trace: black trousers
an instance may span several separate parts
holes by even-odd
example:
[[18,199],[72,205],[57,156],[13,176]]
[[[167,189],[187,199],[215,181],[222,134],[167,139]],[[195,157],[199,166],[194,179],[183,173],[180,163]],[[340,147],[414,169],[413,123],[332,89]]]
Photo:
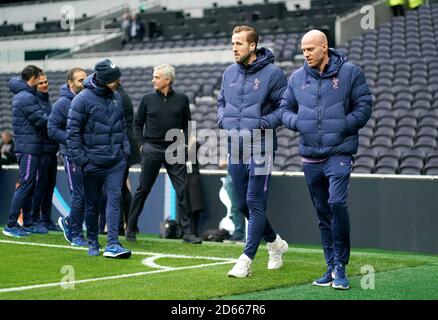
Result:
[[128,220],[128,232],[133,232],[137,224],[139,217],[142,212],[145,202],[149,194],[163,164],[166,169],[173,186],[175,189],[177,198],[178,220],[185,235],[193,234],[193,218],[190,204],[189,191],[187,185],[187,173],[185,164],[168,164],[165,160],[165,153],[166,147],[159,144],[145,143],[141,152],[142,158],[142,164],[141,173],[139,179],[139,184],[134,194]]

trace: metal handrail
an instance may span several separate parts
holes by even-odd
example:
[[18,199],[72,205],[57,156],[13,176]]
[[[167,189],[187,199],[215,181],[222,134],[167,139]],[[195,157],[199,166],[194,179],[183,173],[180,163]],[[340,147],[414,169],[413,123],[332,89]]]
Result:
[[84,30],[75,30],[72,32],[61,32],[43,33],[29,34],[12,36],[8,36],[0,37],[0,41],[21,40],[25,40],[31,38],[50,38],[70,36],[92,35],[97,34],[102,34],[102,32],[107,33],[112,33],[117,32],[120,30],[117,28],[109,28],[111,29],[100,30],[102,29]]

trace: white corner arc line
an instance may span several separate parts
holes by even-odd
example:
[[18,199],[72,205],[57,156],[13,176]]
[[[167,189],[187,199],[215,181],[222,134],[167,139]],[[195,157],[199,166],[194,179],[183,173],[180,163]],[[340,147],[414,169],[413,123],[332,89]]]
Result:
[[148,258],[146,258],[142,260],[142,264],[151,268],[166,270],[170,270],[175,268],[172,267],[168,267],[157,264],[155,261],[156,260],[164,257],[161,255],[155,255],[157,256],[152,256]]
[[[212,266],[235,263],[236,259],[214,257],[198,256],[191,256],[171,254],[167,254],[148,252],[133,252],[133,254],[142,255],[151,255],[151,257],[142,260],[142,264],[150,267],[160,269],[157,270],[112,276],[98,278],[86,279],[68,282],[69,285],[86,283],[100,281],[119,279],[125,278],[136,277],[151,274],[166,272],[183,270],[201,268]],[[176,267],[169,267],[158,265],[154,261],[159,258],[181,258],[196,259],[215,260],[220,262],[195,265],[196,266]],[[54,283],[50,283],[8,288],[0,288],[0,293],[15,292],[36,289],[61,286],[65,284],[64,282],[58,282]],[[87,250],[87,248],[39,243],[22,242],[18,241],[4,240],[0,240],[0,243],[34,246],[65,249],[78,250]]]

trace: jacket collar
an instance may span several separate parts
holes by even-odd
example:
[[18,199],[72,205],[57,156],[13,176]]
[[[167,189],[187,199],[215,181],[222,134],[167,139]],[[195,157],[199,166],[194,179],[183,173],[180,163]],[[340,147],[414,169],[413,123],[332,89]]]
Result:
[[304,68],[307,73],[311,76],[318,79],[323,78],[329,78],[335,76],[338,72],[343,63],[347,61],[347,57],[341,52],[337,50],[330,48],[329,51],[329,62],[324,68],[323,72],[320,74],[319,70],[312,68],[304,61]]
[[86,78],[83,83],[84,87],[94,92],[96,95],[104,97],[109,98],[113,96],[113,91],[107,87],[103,87],[97,86],[95,79],[95,73],[93,73]]
[[257,59],[253,62],[254,63],[248,65],[238,64],[239,70],[242,73],[254,74],[255,73],[262,69],[267,65],[271,63],[274,63],[275,59],[273,54],[269,49],[262,47],[256,50]]
[[49,100],[49,93],[47,92],[43,92],[37,91],[36,94],[37,97],[41,100],[45,102],[48,102]]
[[167,95],[167,96],[164,95],[161,91],[157,90],[155,90],[158,96],[159,95],[161,97],[167,97],[165,98],[169,97],[175,94],[175,92],[171,86],[169,90],[169,91]]

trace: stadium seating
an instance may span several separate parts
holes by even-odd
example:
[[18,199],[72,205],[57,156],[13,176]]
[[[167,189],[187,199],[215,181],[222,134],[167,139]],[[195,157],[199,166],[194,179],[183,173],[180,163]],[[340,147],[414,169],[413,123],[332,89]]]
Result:
[[[438,25],[438,5],[423,7],[416,11],[408,11],[405,17],[394,17],[392,21],[349,41],[338,48],[346,53],[349,59],[363,68],[373,95],[373,114],[366,126],[360,130],[360,144],[353,167],[353,172],[360,173],[395,174],[438,174],[438,151],[437,147],[438,127],[438,56],[436,44],[438,39],[438,29],[434,26]],[[219,88],[222,74],[227,64],[212,64],[181,65],[176,67],[175,89],[186,93],[190,98],[193,120],[197,121],[198,129],[207,128],[216,129],[216,99]],[[302,171],[302,164],[298,152],[298,134],[281,127],[277,132],[279,146],[274,165],[274,170],[291,171]],[[200,37],[191,39],[157,39],[128,44],[123,50],[152,50],[166,48],[229,45],[229,39],[225,37],[216,37],[206,38]],[[121,80],[136,109],[143,94],[152,89],[151,77],[153,68],[124,68]],[[261,43],[271,43],[279,61],[291,61],[293,56],[299,51],[299,41],[304,30],[299,30],[295,33],[283,32],[262,34]],[[10,93],[5,85],[11,74],[0,74],[0,128],[11,128]],[[52,102],[58,98],[58,88],[64,82],[65,72],[46,72],[50,82]],[[287,77],[302,64],[295,65],[279,63]],[[329,8],[335,4],[328,1],[312,1],[312,8]],[[202,168],[217,169],[215,165],[209,164]]]

